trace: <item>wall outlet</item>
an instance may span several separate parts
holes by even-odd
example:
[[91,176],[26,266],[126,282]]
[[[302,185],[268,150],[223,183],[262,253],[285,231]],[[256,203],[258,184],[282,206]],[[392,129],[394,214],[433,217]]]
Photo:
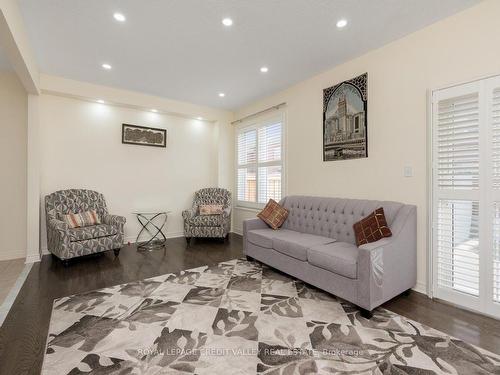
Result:
[[413,175],[413,170],[411,166],[405,166],[404,169],[404,177],[412,177]]

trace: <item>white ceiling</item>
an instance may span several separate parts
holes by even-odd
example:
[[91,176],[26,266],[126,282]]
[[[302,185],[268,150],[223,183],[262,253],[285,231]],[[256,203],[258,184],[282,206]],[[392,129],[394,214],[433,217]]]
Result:
[[[220,108],[234,109],[260,97],[267,95],[412,32],[475,4],[481,0],[219,0],[20,0],[21,8],[41,71],[45,73],[127,89]],[[128,18],[124,24],[115,21],[112,14],[121,11]],[[350,22],[344,30],[338,30],[335,25],[339,18],[345,18]],[[231,17],[235,24],[228,29],[220,23],[223,17]],[[105,72],[100,65],[108,61],[114,68]],[[264,65],[269,67],[269,73],[261,74],[258,69]],[[218,92],[226,92],[226,98],[219,98]]]

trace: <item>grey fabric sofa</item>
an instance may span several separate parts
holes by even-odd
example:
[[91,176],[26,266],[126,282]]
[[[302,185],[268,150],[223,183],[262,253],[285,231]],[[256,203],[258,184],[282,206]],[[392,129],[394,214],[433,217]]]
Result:
[[[279,230],[271,230],[260,218],[243,221],[244,253],[248,256],[355,304],[362,309],[362,314],[369,318],[373,309],[394,297],[414,287],[416,283],[416,207],[396,202],[299,196],[288,196],[279,203],[290,211],[287,219]],[[368,215],[379,207],[383,207],[387,221],[393,235],[373,243],[356,246],[353,230],[353,224]]]
[[[48,250],[63,261],[66,266],[69,259],[81,256],[110,250],[114,250],[117,257],[123,244],[125,217],[108,214],[107,208],[104,196],[96,191],[80,189],[70,189],[55,192],[45,197],[45,206]],[[61,214],[76,213],[95,209],[102,224],[79,228],[69,228],[67,224],[61,220]]]
[[[193,203],[191,209],[185,210],[182,214],[184,221],[184,229],[186,240],[189,242],[192,237],[214,238],[218,238],[222,239],[226,238],[230,230],[231,218],[231,194],[228,190],[221,188],[204,188],[195,192]],[[223,211],[222,215],[199,215],[199,205],[213,205],[218,204],[223,205]]]

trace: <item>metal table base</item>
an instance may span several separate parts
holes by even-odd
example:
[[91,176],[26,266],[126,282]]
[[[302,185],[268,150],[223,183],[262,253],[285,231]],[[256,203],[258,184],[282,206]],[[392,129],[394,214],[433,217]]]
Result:
[[[136,241],[138,250],[145,251],[143,250],[150,251],[165,248],[166,244],[166,237],[163,231],[167,221],[168,212],[135,212],[138,221],[142,227],[137,236]],[[141,235],[146,232],[150,235],[150,240],[143,242],[139,242]],[[159,221],[161,222],[157,225],[154,221]]]

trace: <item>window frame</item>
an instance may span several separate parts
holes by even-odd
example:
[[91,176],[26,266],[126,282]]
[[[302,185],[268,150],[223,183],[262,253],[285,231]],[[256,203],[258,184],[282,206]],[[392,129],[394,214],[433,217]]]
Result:
[[[492,100],[494,90],[500,88],[500,75],[482,77],[473,80],[433,89],[428,91],[428,177],[428,200],[427,204],[429,215],[427,224],[428,232],[428,251],[429,257],[427,262],[428,276],[428,294],[434,298],[438,298],[489,316],[498,317],[500,313],[500,302],[494,300],[494,273],[493,265],[494,253],[493,249],[494,237],[494,209],[495,203],[500,202],[500,190],[495,191],[492,182],[493,161],[492,156]],[[475,91],[478,95],[479,129],[479,187],[474,190],[462,191],[458,190],[448,191],[438,188],[436,176],[438,172],[437,155],[438,155],[437,144],[438,140],[437,117],[439,101],[462,96]],[[444,198],[452,198],[456,200],[474,200],[479,202],[479,296],[474,296],[449,288],[448,289],[438,285],[438,267],[437,226],[438,214],[437,210],[438,200]]]
[[[285,115],[284,111],[277,110],[278,113],[274,112],[270,114],[264,115],[249,119],[239,124],[235,128],[235,161],[234,170],[235,192],[234,199],[236,208],[257,211],[263,208],[267,202],[263,203],[258,203],[259,195],[259,167],[274,166],[281,166],[281,199],[286,195],[286,149],[285,145],[286,141],[286,130]],[[281,122],[281,161],[259,162],[259,143],[258,130],[263,127]],[[256,202],[242,201],[238,199],[238,169],[243,168],[248,168],[253,166],[256,168]],[[256,141],[256,162],[239,165],[238,135],[249,130],[254,130],[257,132]]]

